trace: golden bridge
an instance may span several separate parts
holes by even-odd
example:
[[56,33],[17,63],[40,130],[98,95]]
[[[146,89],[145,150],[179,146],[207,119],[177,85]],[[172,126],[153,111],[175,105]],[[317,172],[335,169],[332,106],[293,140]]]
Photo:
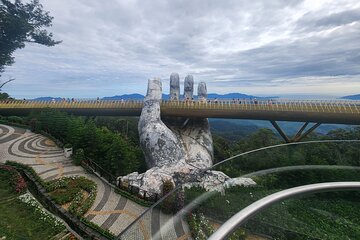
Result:
[[[274,101],[266,100],[257,100],[253,101],[247,100],[236,101],[230,100],[208,101],[169,101],[163,100],[161,103],[161,112],[162,116],[176,117],[201,118],[221,118],[244,119],[279,121],[314,122],[344,124],[352,124],[356,125],[360,124],[360,101],[321,101],[309,100],[305,101],[294,100],[290,101],[278,100]],[[91,100],[69,101],[23,101],[15,100],[13,101],[4,101],[0,102],[0,115],[7,116],[13,115],[22,116],[26,115],[33,111],[38,111],[48,109],[55,109],[76,115],[91,116],[140,116],[144,101],[127,100],[129,101],[111,100]]]
[[[200,118],[219,118],[242,119],[265,120],[269,120],[286,142],[300,141],[322,123],[341,124],[360,125],[360,101],[323,101],[309,100],[305,101],[293,100],[247,100],[235,101],[231,100],[207,101],[168,101],[164,100],[160,102],[162,116],[173,117]],[[75,115],[90,116],[140,116],[143,104],[143,101],[127,100],[129,101],[117,100],[91,100],[69,101],[24,101],[15,100],[0,102],[0,115],[7,116],[24,116],[34,111],[38,111],[55,109]],[[304,124],[295,136],[290,138],[284,133],[276,121],[283,121],[304,122]],[[308,128],[309,123],[315,123],[312,127]]]

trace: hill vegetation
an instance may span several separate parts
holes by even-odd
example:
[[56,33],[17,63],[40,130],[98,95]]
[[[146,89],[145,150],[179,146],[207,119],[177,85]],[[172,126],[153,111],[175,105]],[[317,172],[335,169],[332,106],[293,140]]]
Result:
[[[30,125],[34,131],[46,131],[64,143],[71,144],[76,152],[83,148],[82,154],[93,160],[104,169],[116,176],[125,175],[135,171],[144,172],[146,168],[143,154],[139,147],[139,142],[137,130],[137,118],[99,117],[91,118],[71,116],[57,111],[47,111],[32,114],[26,118],[8,117],[7,121]],[[267,234],[282,239],[339,239],[343,236],[350,238],[358,236],[360,223],[355,219],[360,219],[356,211],[352,211],[352,206],[358,206],[359,193],[349,192],[317,195],[307,199],[290,201],[276,206],[248,223],[245,228],[253,232]],[[333,165],[360,166],[360,143],[317,143],[310,145],[303,145],[277,148],[236,158],[218,166],[214,169],[222,171],[231,177],[237,177],[260,170],[288,166],[315,165]],[[338,169],[326,170],[299,170],[280,172],[254,177],[258,185],[254,188],[233,188],[227,191],[225,196],[216,195],[197,208],[196,214],[203,213],[207,218],[222,221],[257,199],[277,191],[296,186],[320,182],[337,181],[360,181],[359,169],[343,170]],[[264,128],[244,127],[237,125],[229,124],[225,121],[213,121],[211,125],[213,134],[215,163],[235,155],[261,147],[282,143],[281,139],[272,130]],[[311,133],[305,140],[350,139],[360,139],[360,127],[356,128],[332,130],[326,134]],[[190,201],[203,192],[198,189],[191,189],[186,191],[186,200]],[[351,220],[347,219],[348,214],[352,216]]]
[[[138,145],[138,139],[135,131],[136,120],[128,118],[128,124],[122,120],[116,119],[75,117],[58,111],[50,110],[32,114],[22,121],[27,124],[30,125],[33,131],[37,132],[44,131],[48,133],[65,144],[69,144],[74,148],[74,152],[82,152],[86,158],[91,159],[108,172],[116,176],[124,175],[136,171],[143,172],[146,168],[143,154]],[[130,130],[125,131],[124,126],[128,126]]]

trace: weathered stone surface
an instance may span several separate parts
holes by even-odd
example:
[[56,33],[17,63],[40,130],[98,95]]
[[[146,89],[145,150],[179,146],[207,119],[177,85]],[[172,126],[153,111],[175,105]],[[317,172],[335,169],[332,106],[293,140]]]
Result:
[[224,184],[225,189],[226,188],[229,188],[235,186],[246,186],[244,187],[255,186],[256,184],[257,183],[250,178],[237,177],[239,178],[231,178],[227,180]]
[[185,77],[184,86],[184,98],[186,99],[190,99],[190,101],[193,97],[193,92],[194,86],[193,88],[194,83],[194,80],[192,75],[188,75]]
[[179,74],[175,73],[172,73],[170,77],[170,100],[179,100],[180,98],[180,85]]
[[185,154],[184,150],[178,146],[181,144],[178,138],[162,121],[160,117],[160,105],[162,90],[160,79],[151,80],[149,79],[147,96],[145,97],[143,109],[139,120],[138,129],[140,137],[140,144],[143,150],[148,167],[159,167],[170,164],[175,164],[180,160],[184,160]]
[[[168,180],[174,183],[175,185],[187,183],[193,186],[199,186],[209,190],[214,189],[219,191],[223,191],[225,186],[242,185],[251,185],[251,181],[239,180],[232,180],[222,172],[216,171],[202,171],[211,167],[213,162],[213,143],[208,120],[200,118],[196,119],[180,118],[171,118],[161,119],[160,114],[160,104],[162,93],[162,88],[160,79],[154,79],[148,81],[148,89],[138,126],[141,147],[144,153],[149,170],[140,174],[136,172],[120,178],[122,182],[126,182],[131,186],[138,187],[141,193],[144,191],[152,193],[162,194],[163,183]],[[170,98],[173,100],[179,100],[180,90],[179,75],[173,72],[170,77]],[[194,81],[193,76],[189,75],[185,77],[184,90],[184,95],[185,99],[192,99]],[[207,93],[206,83],[202,82],[198,84],[198,96],[202,101],[206,101]]]
[[150,193],[154,193],[161,194],[162,192],[163,183],[166,181],[170,181],[175,184],[171,175],[171,174],[160,169],[160,168],[155,167],[150,169],[144,173],[140,174],[138,172],[134,172],[126,176],[121,178],[121,182],[122,181],[128,182],[130,186],[135,186],[142,190],[143,190]]
[[207,90],[206,83],[204,82],[200,82],[198,85],[198,97],[199,101],[206,101],[207,97]]

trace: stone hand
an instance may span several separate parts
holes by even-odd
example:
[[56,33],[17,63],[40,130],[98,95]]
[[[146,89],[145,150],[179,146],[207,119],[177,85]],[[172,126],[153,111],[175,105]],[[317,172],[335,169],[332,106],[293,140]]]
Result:
[[[149,169],[144,173],[134,172],[125,176],[118,178],[119,183],[136,187],[148,194],[154,193],[158,194],[162,194],[163,190],[163,182],[168,181],[175,185],[199,186],[207,190],[214,190],[223,191],[224,186],[241,185],[245,185],[243,179],[238,180],[231,179],[222,172],[210,170],[205,170],[212,166],[213,154],[213,144],[210,130],[208,120],[204,118],[168,117],[161,117],[161,111],[160,106],[162,94],[162,87],[160,79],[148,80],[148,87],[147,92],[139,121],[138,129],[140,137],[140,144],[145,156],[146,161]],[[170,101],[180,101],[180,83],[178,74],[174,73],[170,75]],[[192,104],[193,92],[194,84],[193,77],[189,75],[185,78],[184,87],[184,95],[186,104]],[[199,83],[198,88],[198,101],[206,102],[207,92],[205,83]],[[255,183],[251,180],[246,179],[245,182],[250,180],[250,184]]]
[[[161,111],[160,106],[162,94],[162,85],[160,79],[148,80],[148,88],[139,122],[138,128],[140,137],[140,143],[145,155],[146,161],[149,168],[155,167],[176,170],[175,168],[190,168],[198,168],[203,169],[212,166],[213,154],[213,144],[208,121],[206,118],[165,117],[161,118]],[[170,101],[180,101],[180,85],[179,76],[176,72],[170,75]],[[193,76],[189,75],[185,78],[184,87],[184,97],[188,104],[192,104],[194,84]],[[206,84],[202,81],[198,86],[198,99],[202,101],[206,101],[207,93]]]

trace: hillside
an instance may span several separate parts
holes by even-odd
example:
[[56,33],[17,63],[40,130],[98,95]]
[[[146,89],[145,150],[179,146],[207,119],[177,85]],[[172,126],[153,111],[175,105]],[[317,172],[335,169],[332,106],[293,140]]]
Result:
[[342,99],[357,100],[360,100],[360,94],[357,94],[355,95],[344,96],[340,98]]

